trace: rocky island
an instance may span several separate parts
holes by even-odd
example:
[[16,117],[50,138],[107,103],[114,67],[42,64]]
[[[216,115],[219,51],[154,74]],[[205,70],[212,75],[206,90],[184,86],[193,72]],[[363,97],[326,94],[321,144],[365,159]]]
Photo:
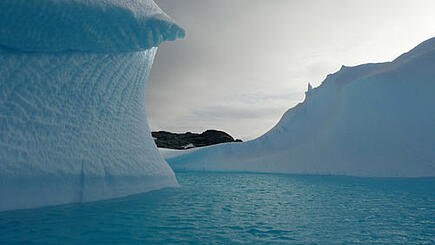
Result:
[[157,147],[162,148],[175,149],[180,150],[198,147],[213,145],[222,143],[235,142],[243,142],[239,139],[234,139],[232,136],[225,132],[216,130],[207,130],[199,134],[190,132],[184,133],[174,133],[163,131],[152,132],[152,136],[154,139]]

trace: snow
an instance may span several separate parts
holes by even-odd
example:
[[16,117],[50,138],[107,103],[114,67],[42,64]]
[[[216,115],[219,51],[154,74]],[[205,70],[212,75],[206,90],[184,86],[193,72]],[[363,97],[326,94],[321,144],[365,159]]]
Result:
[[185,149],[195,148],[195,145],[191,143],[188,144],[182,147]]
[[173,169],[207,171],[239,171],[308,174],[345,175],[379,177],[412,177],[435,176],[435,99],[433,95],[435,91],[435,39],[430,39],[392,62],[373,64],[366,64],[354,67],[343,67],[337,73],[328,75],[321,86],[309,90],[303,103],[287,111],[277,125],[264,135],[254,140],[243,143],[217,145],[174,157],[166,157]]
[[146,122],[145,103],[145,85],[158,45],[162,42],[184,36],[184,31],[176,25],[150,0],[31,0],[5,0],[0,2],[0,188],[0,211],[13,209],[30,208],[77,202],[85,202],[118,197],[178,185],[174,173],[157,150]]

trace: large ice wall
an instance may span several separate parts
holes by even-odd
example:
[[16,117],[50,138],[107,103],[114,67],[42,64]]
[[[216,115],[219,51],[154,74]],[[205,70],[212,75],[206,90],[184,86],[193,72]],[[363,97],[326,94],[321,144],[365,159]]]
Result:
[[273,172],[278,173],[324,174],[387,177],[408,177],[435,176],[435,39],[429,39],[392,62],[360,65],[355,67],[343,67],[337,73],[329,75],[318,88],[308,90],[304,102],[287,111],[277,125],[264,135],[255,140],[243,143],[216,145],[173,157],[169,156],[167,160],[174,169],[187,170]]
[[176,25],[150,0],[2,0],[0,4],[0,210],[28,208],[75,202],[84,202],[117,197],[177,185],[175,174],[160,155],[153,141],[146,121],[145,104],[145,85],[158,45],[165,40],[173,40],[184,36],[184,31]]

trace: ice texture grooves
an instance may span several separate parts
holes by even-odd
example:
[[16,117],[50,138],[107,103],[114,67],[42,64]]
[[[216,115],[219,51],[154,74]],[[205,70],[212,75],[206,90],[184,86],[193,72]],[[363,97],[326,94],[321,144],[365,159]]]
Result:
[[1,0],[0,5],[0,45],[8,48],[32,52],[49,52],[78,51],[110,53],[145,50],[154,47],[167,40],[173,40],[184,37],[184,30],[177,25],[151,0]]
[[[0,2],[0,41],[3,46],[0,50],[0,211],[12,209],[29,208],[75,202],[84,202],[117,197],[178,185],[175,175],[156,148],[146,121],[145,102],[145,88],[147,79],[158,45],[162,41],[179,37],[180,31],[152,1],[123,1],[33,0],[25,1],[15,0]],[[152,39],[140,39],[146,34]],[[162,28],[161,23],[165,23],[168,28]],[[125,13],[127,17],[118,14]]]
[[176,185],[174,174],[161,157],[153,142],[146,121],[144,100],[145,83],[156,49],[152,49],[147,51],[114,55],[96,54],[63,54],[57,55],[0,53],[1,92],[0,97],[0,126],[0,153],[1,159],[0,170],[0,209],[21,208],[61,203],[87,201],[120,196],[130,193],[135,193],[163,187]]
[[335,74],[328,75],[322,85],[307,92],[305,101],[286,112],[276,126],[258,139],[240,144],[223,144],[202,149],[167,159],[173,168],[180,169],[219,171],[242,171],[288,173],[327,174],[384,177],[408,177],[435,176],[435,39],[430,39],[392,62],[373,64],[366,64],[354,67],[344,67]]

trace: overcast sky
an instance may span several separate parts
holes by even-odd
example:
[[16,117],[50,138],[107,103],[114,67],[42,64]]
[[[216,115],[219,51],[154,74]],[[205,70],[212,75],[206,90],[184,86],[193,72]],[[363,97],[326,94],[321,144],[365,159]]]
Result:
[[152,130],[166,130],[178,132],[200,132],[206,129],[219,129],[228,132],[236,138],[251,139],[261,135],[276,124],[285,111],[303,100],[308,81],[317,87],[328,74],[336,72],[342,65],[351,66],[371,62],[390,61],[425,40],[435,36],[435,1],[405,0],[371,0],[331,0],[327,1],[309,0],[298,1],[284,0],[156,0],[157,4],[187,31],[186,39],[164,44],[159,48],[147,87],[147,101],[148,119]]

